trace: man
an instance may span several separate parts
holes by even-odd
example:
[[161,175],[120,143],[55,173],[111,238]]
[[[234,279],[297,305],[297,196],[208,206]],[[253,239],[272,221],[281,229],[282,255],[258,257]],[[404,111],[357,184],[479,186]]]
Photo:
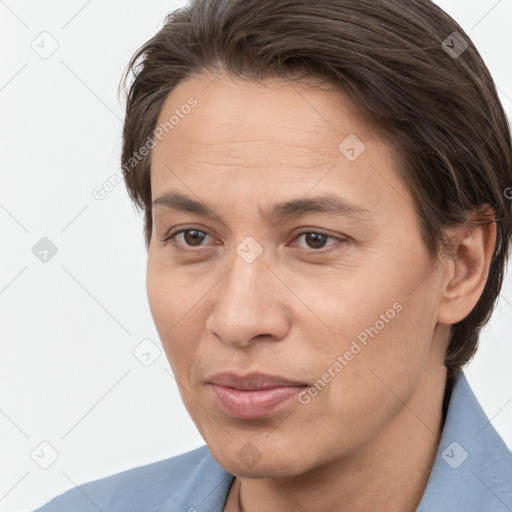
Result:
[[185,405],[207,445],[193,452],[84,485],[53,500],[40,511],[308,511],[512,511],[512,456],[480,407],[461,370],[476,351],[479,331],[488,319],[499,293],[510,246],[512,211],[504,191],[512,184],[512,150],[509,128],[489,72],[466,34],[451,18],[428,0],[319,0],[200,0],[170,15],[163,29],[137,52],[129,66],[135,75],[129,91],[123,138],[123,167],[130,196],[144,212],[148,253],[147,286],[151,311]]

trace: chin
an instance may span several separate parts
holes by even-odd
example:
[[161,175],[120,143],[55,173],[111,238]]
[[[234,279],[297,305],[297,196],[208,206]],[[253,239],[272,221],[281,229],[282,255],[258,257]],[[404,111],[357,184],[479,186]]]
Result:
[[210,451],[212,455],[223,468],[230,473],[242,478],[284,478],[296,476],[306,472],[311,469],[306,460],[295,450],[291,453],[285,450],[278,450],[267,448],[257,452],[253,444],[248,443],[241,449],[234,452],[232,446],[227,450],[221,447],[208,445]]

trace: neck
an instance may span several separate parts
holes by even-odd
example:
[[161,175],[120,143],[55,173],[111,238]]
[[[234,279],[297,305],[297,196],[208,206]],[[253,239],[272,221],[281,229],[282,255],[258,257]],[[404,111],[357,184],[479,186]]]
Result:
[[300,510],[318,510],[339,512],[377,510],[384,512],[414,512],[420,502],[429,477],[438,448],[443,422],[443,402],[446,380],[446,368],[440,367],[435,370],[425,373],[414,394],[390,423],[370,442],[342,458],[303,474],[288,478],[236,479],[225,508],[226,512],[284,512]]

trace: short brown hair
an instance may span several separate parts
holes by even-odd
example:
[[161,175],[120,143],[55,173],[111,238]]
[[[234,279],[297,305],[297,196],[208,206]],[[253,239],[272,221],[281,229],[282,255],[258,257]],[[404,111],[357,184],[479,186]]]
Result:
[[[168,15],[162,29],[136,52],[128,66],[124,81],[134,75],[128,91],[123,138],[122,161],[126,186],[134,204],[145,212],[145,242],[148,249],[152,228],[150,171],[151,154],[129,166],[130,159],[151,137],[164,101],[177,84],[202,72],[224,72],[248,80],[304,76],[323,79],[347,94],[362,111],[374,120],[382,136],[396,149],[398,170],[413,195],[425,243],[433,255],[437,255],[443,244],[443,227],[468,222],[468,212],[486,204],[491,206],[496,218],[497,240],[486,284],[479,301],[467,317],[452,327],[445,365],[454,372],[468,362],[476,351],[480,330],[488,321],[500,292],[509,252],[512,221],[511,203],[505,192],[512,184],[512,153],[510,129],[490,73],[468,36],[450,16],[429,0],[197,0]],[[460,56],[449,49],[458,48]]]

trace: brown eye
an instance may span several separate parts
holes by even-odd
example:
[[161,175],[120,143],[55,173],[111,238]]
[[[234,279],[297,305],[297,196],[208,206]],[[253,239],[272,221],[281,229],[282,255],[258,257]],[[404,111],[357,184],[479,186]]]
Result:
[[324,247],[326,242],[329,237],[320,233],[315,233],[304,233],[305,236],[304,240],[309,247],[315,249],[320,249]]
[[[349,239],[342,236],[337,236],[331,235],[317,231],[304,231],[296,237],[294,242],[303,253],[314,255],[316,254],[322,255],[341,249]],[[297,240],[302,240],[302,242],[297,244]]]
[[204,239],[206,234],[203,232],[195,230],[188,230],[183,232],[183,238],[187,245],[196,246],[200,245],[201,243]]
[[297,236],[297,241],[302,237],[307,247],[300,247],[303,249],[309,249],[313,252],[318,251],[323,248],[327,246],[334,245],[333,243],[327,244],[330,238],[334,243],[337,241],[342,241],[342,239],[326,234],[319,232],[303,232]]
[[170,235],[165,239],[164,238],[164,243],[171,242],[176,245],[179,245],[187,247],[200,247],[203,241],[209,234],[208,232],[200,230],[194,229],[182,229]]

